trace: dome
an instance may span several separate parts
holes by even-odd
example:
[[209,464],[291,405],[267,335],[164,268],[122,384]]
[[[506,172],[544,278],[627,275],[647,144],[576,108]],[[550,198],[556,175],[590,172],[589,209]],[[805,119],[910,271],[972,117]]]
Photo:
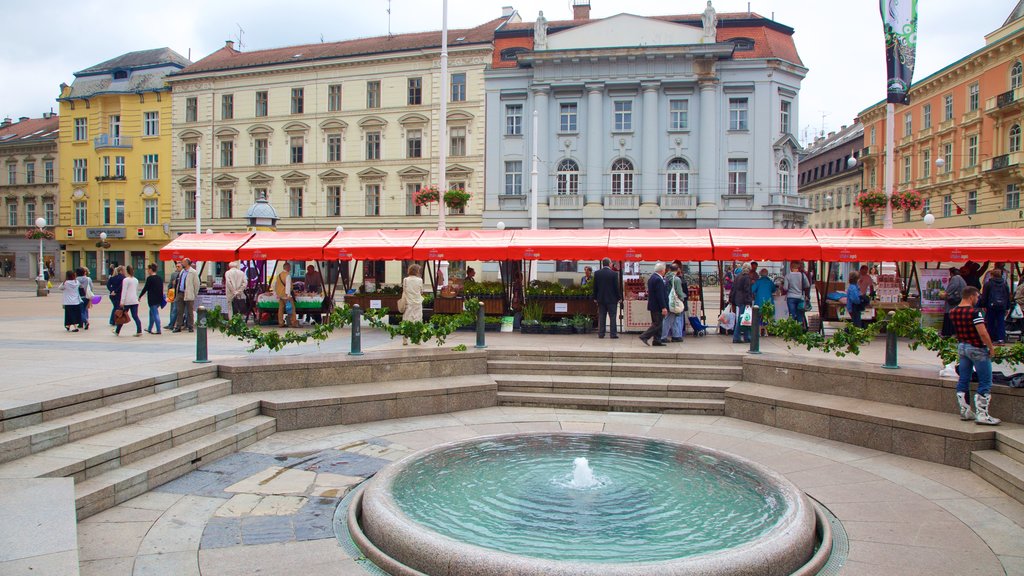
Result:
[[271,219],[276,221],[279,218],[275,210],[265,198],[260,198],[250,207],[246,215],[246,218],[251,219]]

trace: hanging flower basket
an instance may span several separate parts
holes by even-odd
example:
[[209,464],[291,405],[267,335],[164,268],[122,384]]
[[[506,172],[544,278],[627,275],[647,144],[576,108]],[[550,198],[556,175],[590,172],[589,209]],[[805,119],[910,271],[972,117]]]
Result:
[[859,194],[855,200],[855,205],[863,211],[872,212],[879,210],[883,210],[888,202],[888,199],[885,193],[879,190],[866,191]]
[[450,208],[464,208],[471,197],[470,193],[457,188],[453,188],[445,193],[444,198],[445,204]]
[[891,202],[893,210],[914,211],[921,209],[924,203],[922,198],[919,192],[915,190],[909,190],[902,192],[896,192],[892,195]]
[[54,236],[53,232],[46,230],[42,230],[34,229],[27,232],[25,236],[27,239],[34,240],[44,239],[45,240],[52,240]]
[[429,187],[425,187],[416,192],[413,199],[416,206],[425,206],[429,204],[438,202],[440,197],[438,189],[435,185]]

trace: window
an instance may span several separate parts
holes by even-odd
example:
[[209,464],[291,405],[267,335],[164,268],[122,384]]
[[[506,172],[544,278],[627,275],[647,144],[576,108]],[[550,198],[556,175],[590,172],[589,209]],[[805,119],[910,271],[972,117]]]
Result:
[[[778,179],[779,191],[783,194],[789,194],[793,191],[790,188],[791,177],[790,170],[790,165],[788,160],[783,159],[780,163],[778,169]],[[841,203],[841,198],[839,197],[837,191],[837,203]]]
[[185,207],[184,211],[185,213],[184,217],[188,219],[194,219],[196,216],[196,205],[195,190],[184,190],[185,198]]
[[142,166],[143,180],[155,180],[159,179],[159,162],[157,154],[145,154],[143,158]]
[[327,160],[330,162],[340,162],[342,159],[342,138],[340,134],[329,134],[327,137],[327,148],[328,156]]
[[44,162],[44,183],[54,183],[54,162],[49,160]]
[[408,79],[408,99],[407,101],[408,105],[422,105],[422,79],[418,77]]
[[922,129],[925,130],[931,128],[932,124],[931,104],[925,104],[922,108]]
[[614,101],[614,131],[628,131],[632,130],[632,101]]
[[381,107],[381,85],[380,81],[369,81],[367,84],[367,108],[373,109]]
[[911,178],[912,168],[912,156],[903,156],[903,175],[902,182],[906,183],[910,182]]
[[9,163],[7,167],[8,167],[8,185],[15,185],[16,183],[17,165],[13,163]]
[[266,117],[268,114],[268,91],[257,91],[255,94],[255,117]]
[[233,94],[222,94],[221,118],[226,120],[233,118]]
[[381,132],[376,131],[366,133],[366,160],[381,160]]
[[952,171],[952,166],[953,155],[952,153],[953,147],[952,143],[947,143],[943,145],[943,150],[944,172],[948,173]]
[[124,179],[126,174],[125,171],[125,156],[115,156],[115,177],[117,178]]
[[75,118],[74,123],[74,141],[84,141],[88,139],[87,118]]
[[953,116],[953,97],[951,94],[944,97],[944,121],[952,120]]
[[365,216],[380,216],[380,192],[381,186],[378,184],[368,184],[365,188]]
[[973,167],[977,165],[978,161],[978,147],[979,135],[973,135],[968,137],[967,157],[968,163],[968,167]]
[[669,101],[669,130],[676,131],[686,130],[688,127],[688,100],[682,99],[674,99]]
[[450,142],[449,155],[454,157],[457,156],[464,156],[467,154],[466,139],[466,127],[454,127],[450,129]]
[[154,199],[146,199],[144,202],[144,223],[148,226],[159,225],[158,210],[158,200]]
[[7,204],[8,212],[8,226],[14,227],[18,225],[17,222],[18,222],[17,218],[18,214],[17,208],[17,204],[13,202]]
[[104,177],[110,177],[110,156],[105,156],[101,158],[103,162],[102,175]]
[[159,136],[159,112],[152,111],[144,113],[144,130],[143,134],[148,137],[153,136]]
[[254,141],[254,165],[268,165],[268,138],[256,138]]
[[1010,89],[1014,90],[1022,86],[1022,75],[1024,75],[1024,68],[1019,60],[1012,65],[1010,72]]
[[666,192],[669,194],[685,194],[689,193],[688,186],[689,182],[688,179],[690,167],[687,161],[681,158],[674,158],[668,163],[667,170],[667,183]]
[[912,112],[906,112],[904,116],[904,137],[910,137],[912,134]]
[[74,203],[75,226],[87,226],[87,203],[83,201],[79,201]]
[[1005,196],[1005,205],[1006,209],[1020,209],[1020,185],[1016,183],[1012,184],[1008,184]]
[[931,198],[928,198],[924,199],[923,204],[922,214],[926,215],[927,214],[931,213]]
[[632,162],[627,159],[620,158],[614,161],[611,168],[611,194],[633,194],[633,182],[634,170]]
[[407,158],[422,158],[422,130],[408,130],[406,134],[407,140]]
[[1008,153],[1020,152],[1021,148],[1021,126],[1017,124],[1012,126],[1009,132]]
[[328,111],[341,111],[342,95],[342,85],[338,84],[328,86]]
[[116,200],[115,207],[115,224],[120,225],[124,225],[125,221],[125,201],[120,199]]
[[112,216],[111,211],[111,205],[110,200],[106,199],[102,202],[103,210],[103,225],[110,225]]
[[198,106],[197,97],[190,97],[186,99],[185,122],[196,122],[198,118]]
[[925,149],[922,153],[922,178],[928,179],[931,175],[931,149]]
[[872,125],[870,132],[870,145],[875,145],[876,143],[876,127]]
[[26,180],[26,184],[35,184],[35,162],[26,162],[25,165]]
[[302,114],[304,111],[304,88],[291,88],[291,114]]
[[77,183],[83,183],[87,181],[87,159],[73,159],[73,181]]
[[184,158],[185,168],[195,168],[197,160],[197,150],[198,144],[194,143],[186,143],[184,147]]
[[290,163],[295,164],[301,164],[304,160],[304,136],[292,136],[290,139]]
[[461,102],[466,101],[466,83],[467,81],[465,73],[456,73],[451,75],[451,102]]
[[505,106],[505,131],[506,135],[512,135],[517,136],[522,135],[523,105],[519,104],[511,104]]
[[573,133],[578,131],[578,103],[562,103],[560,106],[560,121],[559,128],[561,132],[568,132]]
[[943,217],[948,217],[952,216],[952,209],[953,203],[951,195],[945,195],[943,198]]
[[221,167],[232,167],[233,165],[234,150],[233,141],[226,140],[220,142],[220,163]]
[[219,218],[233,218],[233,190],[229,189],[221,189],[219,192]]
[[410,183],[406,185],[406,215],[411,216],[419,215],[423,214],[423,207],[416,204],[415,200],[417,193],[421,190],[422,185],[418,183]]
[[289,216],[294,218],[303,216],[303,195],[304,189],[301,187],[289,187]]
[[51,201],[47,202],[44,202],[44,217],[46,221],[46,226],[53,226],[55,223],[55,203]]
[[26,217],[25,225],[31,227],[35,227],[36,211],[36,206],[34,202],[27,202],[25,206],[26,212],[25,211]]
[[578,195],[579,191],[579,166],[574,160],[568,159],[564,159],[559,163],[557,168],[556,183],[557,194],[562,195]]
[[784,134],[790,133],[791,121],[791,114],[792,102],[783,100],[781,104],[780,122],[781,132]]
[[505,161],[505,195],[523,195],[522,184],[522,161]]
[[518,55],[530,50],[522,47],[514,47],[501,50],[500,55],[501,61],[508,62],[514,62],[518,60]]
[[327,187],[328,216],[332,216],[336,217],[341,216],[341,201],[342,197],[341,190],[341,186],[333,185]]
[[742,195],[747,193],[747,169],[748,161],[745,159],[728,159],[728,194],[737,194]]
[[748,130],[748,98],[729,98],[729,115],[730,121],[729,126],[729,130]]
[[969,85],[968,92],[968,111],[976,111],[979,109],[980,101],[980,89],[979,84],[976,82]]
[[967,214],[976,214],[978,207],[978,192],[976,190],[967,192]]

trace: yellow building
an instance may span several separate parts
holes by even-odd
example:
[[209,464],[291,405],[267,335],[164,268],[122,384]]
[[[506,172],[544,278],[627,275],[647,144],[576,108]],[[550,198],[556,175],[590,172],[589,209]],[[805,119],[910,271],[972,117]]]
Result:
[[[59,152],[66,161],[60,163],[60,214],[56,238],[63,244],[61,270],[86,265],[95,279],[105,275],[110,264],[132,264],[136,277],[143,278],[146,264],[158,261],[158,250],[169,241],[169,223],[171,212],[171,95],[163,77],[187,66],[189,61],[168,47],[128,53],[76,73],[72,85],[61,84]],[[106,245],[101,242],[102,234],[106,234]]]

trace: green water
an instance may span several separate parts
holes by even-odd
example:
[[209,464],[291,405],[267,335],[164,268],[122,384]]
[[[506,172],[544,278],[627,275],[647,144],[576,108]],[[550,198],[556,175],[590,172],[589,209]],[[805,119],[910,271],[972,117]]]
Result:
[[[413,520],[445,536],[485,548],[546,559],[609,563],[650,562],[684,558],[730,548],[754,540],[771,529],[785,514],[783,499],[753,470],[736,461],[721,459],[700,449],[645,439],[596,435],[564,436],[528,435],[459,446],[419,458],[394,480],[393,495],[401,509]],[[571,487],[573,459],[586,456],[600,484],[585,490]]]

